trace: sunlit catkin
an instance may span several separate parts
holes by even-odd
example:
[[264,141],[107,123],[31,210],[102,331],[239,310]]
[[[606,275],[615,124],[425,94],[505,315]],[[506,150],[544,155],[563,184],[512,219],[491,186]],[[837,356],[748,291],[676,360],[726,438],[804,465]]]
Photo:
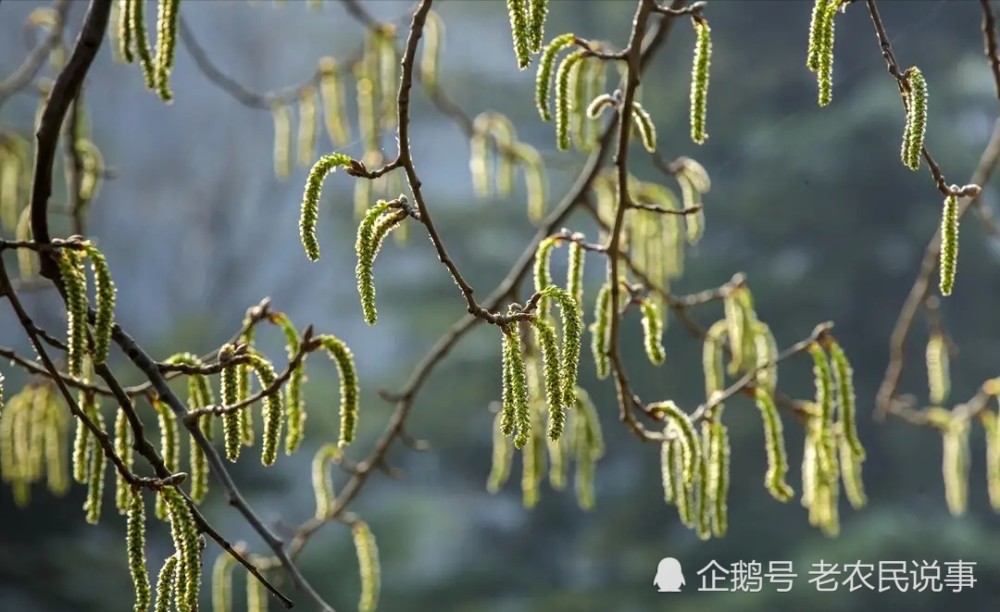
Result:
[[910,89],[906,93],[907,108],[903,142],[901,150],[902,160],[905,166],[914,171],[919,169],[926,131],[928,106],[928,93],[926,81],[920,69],[916,67],[911,67],[904,73]]
[[575,298],[562,288],[551,286],[545,289],[546,296],[551,298],[560,306],[562,325],[562,351],[561,355],[563,396],[565,402],[569,403],[574,395],[578,378],[579,363],[581,350],[582,324],[582,311]]
[[[154,61],[156,90],[160,98],[165,102],[171,101],[173,97],[169,83],[171,71],[173,67],[176,48],[180,0],[159,0],[159,7],[157,23],[157,45],[156,56]],[[143,0],[134,0],[138,4]]]
[[940,255],[939,262],[939,288],[942,295],[947,296],[951,295],[954,286],[957,267],[957,261],[959,246],[958,240],[959,226],[958,197],[953,194],[946,197],[942,211]]
[[818,49],[816,59],[816,68],[818,92],[818,105],[822,107],[831,103],[832,96],[835,30],[835,18],[837,10],[841,4],[841,0],[830,0],[820,7],[821,12],[817,18],[822,22],[817,32],[818,40]]
[[331,443],[322,445],[313,457],[311,473],[315,502],[315,519],[322,520],[328,515],[335,497],[334,487],[330,474],[330,462],[339,456],[340,452],[339,447]]
[[984,427],[986,451],[986,474],[988,486],[988,494],[991,506],[994,511],[1000,511],[1000,423],[996,412],[986,409],[981,415],[981,422]]
[[168,487],[161,490],[160,495],[165,497],[172,539],[178,556],[178,562],[175,586],[175,602],[178,612],[195,612],[198,608],[198,602],[201,580],[201,551],[198,541],[198,531],[187,501],[173,488]]
[[274,127],[274,138],[273,161],[275,176],[282,181],[288,179],[291,169],[291,161],[290,152],[292,135],[291,130],[291,118],[289,109],[284,103],[274,103],[271,110]]
[[536,107],[543,121],[551,121],[550,93],[552,72],[557,54],[563,49],[572,44],[577,39],[573,33],[566,33],[551,40],[548,45],[544,48],[540,57],[536,77],[536,90],[535,97]]
[[369,325],[374,325],[377,321],[377,312],[375,302],[375,288],[373,272],[374,261],[381,244],[376,242],[376,229],[383,213],[389,210],[390,204],[383,200],[379,200],[376,204],[369,208],[359,225],[355,247],[358,258],[356,269],[356,274],[359,296],[364,320]]
[[157,582],[155,599],[153,608],[155,612],[170,612],[174,598],[174,594],[177,581],[177,568],[179,560],[179,553],[176,553],[167,558],[160,571]]
[[428,11],[423,34],[424,41],[420,63],[420,78],[425,88],[432,91],[437,89],[440,58],[444,37],[444,24],[440,17],[434,10]]
[[312,163],[316,148],[316,133],[317,95],[315,87],[310,86],[303,89],[299,95],[297,149],[297,161],[299,165],[307,167]]
[[776,500],[787,503],[795,493],[785,480],[788,469],[787,453],[785,447],[783,429],[779,413],[769,393],[764,388],[757,388],[755,393],[757,405],[762,417],[768,468],[764,481],[765,487]]
[[706,398],[711,398],[716,391],[722,390],[725,380],[723,365],[723,347],[722,343],[728,328],[727,321],[723,319],[715,323],[709,328],[703,341],[702,362],[705,381]]
[[665,359],[665,354],[662,342],[663,331],[661,314],[652,299],[642,299],[640,304],[642,315],[642,321],[644,344],[647,357],[653,365],[661,365]]
[[502,331],[505,339],[505,360],[508,368],[509,384],[508,394],[513,415],[514,447],[521,450],[527,444],[531,426],[529,406],[526,368],[522,351],[520,333],[516,324],[507,329]]
[[542,354],[542,360],[544,368],[544,383],[546,399],[549,410],[550,418],[548,428],[548,435],[550,439],[557,440],[561,437],[564,428],[566,415],[566,402],[563,396],[562,366],[560,359],[554,327],[548,320],[535,317],[530,321],[535,331],[535,336]]
[[865,457],[865,451],[858,436],[856,426],[856,400],[853,381],[853,370],[847,357],[841,346],[835,341],[830,341],[827,346],[833,370],[834,382],[837,389],[837,400],[841,430],[841,434],[846,441],[852,452],[853,457],[858,461],[863,461]]
[[710,426],[710,435],[712,442],[710,448],[711,452],[708,458],[709,480],[709,497],[714,503],[712,518],[712,532],[715,537],[725,537],[728,525],[728,505],[727,501],[729,485],[730,453],[731,452],[727,428],[720,421],[713,421]]
[[692,71],[690,97],[690,125],[692,141],[698,144],[704,144],[708,136],[706,131],[707,109],[707,99],[712,48],[709,23],[701,18],[693,20],[696,39]]
[[68,330],[67,337],[69,348],[67,359],[68,363],[68,373],[74,377],[79,377],[82,372],[83,361],[87,346],[87,325],[88,303],[86,289],[86,280],[82,267],[82,260],[80,255],[72,249],[63,249],[59,251],[57,261],[66,295]]
[[327,176],[339,167],[352,165],[352,160],[349,156],[339,153],[332,153],[321,157],[313,166],[308,176],[306,183],[302,201],[299,226],[301,242],[308,258],[313,261],[319,261],[320,251],[316,231],[318,221],[319,203],[322,191],[322,185]]
[[696,476],[698,458],[700,454],[700,441],[690,417],[679,408],[673,401],[668,400],[649,404],[649,412],[659,412],[664,418],[666,424],[663,431],[665,436],[676,436],[680,442],[682,451],[681,464],[681,473],[684,483],[690,487]]
[[863,508],[867,503],[862,477],[862,462],[853,452],[851,445],[840,439],[838,446],[839,450],[841,475],[845,493],[849,503],[856,510]]
[[570,93],[575,90],[575,79],[579,79],[579,71],[574,68],[586,57],[587,51],[580,49],[566,56],[557,69],[555,79],[556,98],[555,99],[556,112],[555,127],[558,150],[568,150],[570,145],[570,121],[573,112],[583,112],[583,109],[575,109],[574,100]]
[[821,57],[824,51],[824,29],[827,24],[826,18],[828,5],[831,0],[815,0],[810,22],[806,67],[812,72],[816,72],[820,69]]
[[[261,462],[266,466],[273,465],[277,458],[277,451],[284,414],[283,405],[280,393],[274,390],[264,398],[263,419],[263,436]],[[250,366],[254,371],[263,389],[270,389],[277,377],[273,365],[258,352],[251,350],[248,354],[248,361]]]
[[361,582],[361,594],[359,604],[359,612],[373,612],[376,608],[379,596],[380,586],[380,564],[378,550],[374,536],[366,522],[358,520],[353,524],[351,529],[359,565]]
[[157,73],[147,35],[145,19],[145,2],[138,0],[128,0],[130,7],[128,12],[129,20],[129,25],[136,48],[136,52],[144,76],[146,87],[152,90],[157,87]]
[[[237,461],[241,447],[240,415],[236,412],[230,412],[222,415],[225,454],[227,459],[232,462]],[[238,372],[239,364],[229,363],[223,369],[220,376],[221,398],[224,406],[231,406],[237,404],[239,395],[238,382]],[[220,349],[219,360],[225,362],[232,358],[234,346],[227,344]],[[250,410],[249,406],[242,410]]]
[[[232,612],[232,572],[235,562],[230,553],[223,551],[216,559],[213,565],[212,576],[212,612]],[[255,580],[253,576],[248,576],[247,580]]]
[[533,32],[529,31],[527,0],[507,0],[507,5],[512,34],[513,44],[517,62],[518,68],[522,70],[526,69],[530,63],[530,52],[533,45]]
[[553,284],[550,271],[550,263],[552,250],[559,243],[559,239],[554,237],[549,237],[542,240],[539,244],[535,253],[533,271],[534,291],[542,294],[538,301],[537,315],[542,318],[548,317],[549,308],[547,299],[544,294],[544,290]]
[[499,411],[494,419],[492,459],[490,472],[487,479],[487,491],[492,494],[497,493],[509,479],[513,455],[513,447],[509,437],[504,434],[502,424],[504,416],[502,411]]
[[356,434],[359,411],[359,400],[360,396],[359,381],[353,355],[349,348],[339,339],[331,335],[321,335],[317,339],[337,366],[340,382],[340,435],[338,444],[342,448],[353,442]]
[[950,389],[949,360],[947,343],[943,334],[938,332],[932,334],[929,338],[925,353],[928,378],[929,394],[929,402],[936,405],[942,405],[947,398]]
[[151,601],[151,589],[146,566],[145,531],[146,531],[144,501],[140,493],[128,491],[127,537],[127,549],[128,563],[136,597],[134,612],[147,612]]
[[[116,413],[114,428],[114,451],[121,459],[126,468],[131,469],[133,464],[132,435],[124,410],[119,409]],[[124,514],[129,511],[132,501],[132,492],[129,484],[117,469],[115,471],[116,487],[115,491],[116,507],[120,514]]]
[[608,334],[611,318],[614,314],[611,305],[611,283],[605,283],[598,292],[595,305],[595,319],[591,327],[592,342],[591,343],[592,355],[595,365],[597,378],[601,380],[606,379],[610,372],[610,361],[607,353],[608,343]]
[[[92,448],[89,452],[89,475],[87,495],[83,508],[85,512],[85,519],[87,523],[94,525],[98,524],[101,514],[107,463],[103,451],[98,446],[96,439],[92,435],[90,444]],[[99,430],[105,431],[105,423],[99,410],[95,410],[90,417]]]
[[105,256],[91,243],[87,241],[84,252],[89,260],[94,278],[96,299],[96,314],[94,328],[93,352],[91,358],[95,364],[101,364],[105,362],[108,355],[112,330],[116,297],[116,291]]
[[350,140],[350,127],[344,118],[346,114],[346,108],[344,88],[340,72],[341,68],[333,57],[324,57],[319,60],[319,87],[320,101],[323,109],[324,125],[331,143],[335,146],[346,146]]
[[959,517],[965,513],[967,505],[969,460],[969,446],[968,442],[969,426],[969,421],[961,417],[952,417],[950,423],[942,429],[943,441],[943,456],[942,467],[947,505],[951,514]]
[[[656,150],[656,129],[652,119],[648,112],[640,104],[634,101],[633,106],[632,119],[639,133],[641,141],[646,150],[651,153]],[[591,109],[588,106],[588,115]]]

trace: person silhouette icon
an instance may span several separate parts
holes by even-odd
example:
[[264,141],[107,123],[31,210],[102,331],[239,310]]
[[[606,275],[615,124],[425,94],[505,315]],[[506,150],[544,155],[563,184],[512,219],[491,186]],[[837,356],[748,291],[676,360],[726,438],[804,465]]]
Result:
[[685,581],[680,563],[676,558],[666,557],[661,560],[658,566],[657,572],[653,582],[654,586],[658,586],[659,592],[680,592],[681,586],[685,585]]

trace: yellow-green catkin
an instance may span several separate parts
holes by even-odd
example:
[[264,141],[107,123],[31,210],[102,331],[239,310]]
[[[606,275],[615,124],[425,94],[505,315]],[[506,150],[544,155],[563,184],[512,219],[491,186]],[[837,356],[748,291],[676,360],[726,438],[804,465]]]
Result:
[[491,176],[492,166],[488,135],[490,120],[490,113],[482,113],[473,120],[472,133],[470,140],[470,157],[469,166],[474,190],[477,196],[481,198],[489,197],[492,193],[492,183]]
[[318,261],[320,256],[320,250],[316,233],[316,229],[318,221],[319,203],[322,191],[322,185],[327,176],[339,167],[351,165],[353,161],[349,156],[339,153],[332,153],[321,157],[313,166],[307,178],[302,201],[299,226],[301,242],[308,258],[313,261]]
[[560,306],[562,325],[562,350],[561,355],[562,369],[561,376],[563,389],[562,394],[565,403],[569,403],[574,396],[577,382],[581,349],[582,327],[582,311],[580,305],[568,291],[558,287],[551,286],[545,289],[546,296],[551,298]]
[[939,288],[942,295],[947,296],[951,295],[954,286],[957,267],[957,261],[959,246],[958,240],[959,224],[958,197],[953,194],[946,197],[942,211],[940,255],[939,264]]
[[91,358],[95,364],[102,364],[107,360],[111,338],[116,297],[116,291],[105,256],[92,243],[87,242],[84,251],[91,264],[91,268],[94,278],[96,301],[96,315],[95,319],[93,349]]
[[[237,412],[229,412],[222,415],[225,454],[227,459],[232,462],[237,462],[241,448],[241,439],[240,416]],[[220,376],[221,398],[224,406],[232,406],[238,403],[239,390],[238,385],[238,369],[240,365],[233,363],[224,366]],[[225,362],[232,358],[234,346],[227,344],[220,349],[219,360]],[[249,406],[242,409],[244,411],[251,410]]]
[[661,444],[661,453],[660,457],[661,477],[664,494],[664,499],[667,504],[674,503],[676,497],[675,493],[676,481],[678,477],[678,446],[674,444],[674,440],[666,439]]
[[552,285],[552,281],[550,269],[550,263],[552,250],[560,241],[554,237],[549,237],[542,240],[539,244],[535,254],[533,270],[534,291],[542,294],[537,303],[537,316],[544,318],[548,318],[549,308],[549,302],[544,293],[545,289]]
[[351,529],[359,564],[361,583],[361,592],[359,604],[359,612],[373,612],[377,606],[380,589],[380,563],[377,545],[373,534],[367,524],[359,520],[354,523]]
[[427,90],[432,91],[437,90],[440,58],[443,45],[445,25],[434,9],[427,12],[427,18],[423,34],[424,41],[420,63],[420,75],[421,81]]
[[766,490],[777,500],[783,502],[789,501],[795,493],[785,480],[788,469],[787,454],[784,441],[783,428],[779,413],[769,392],[762,388],[758,387],[755,392],[757,406],[761,414],[764,428],[765,446],[768,467],[764,482]]
[[592,344],[591,342],[592,354],[595,364],[597,378],[601,380],[606,379],[610,372],[610,361],[607,353],[609,328],[611,319],[614,315],[611,303],[611,283],[605,283],[600,289],[596,299],[595,310],[595,320],[591,326]]
[[358,258],[356,273],[359,297],[365,322],[369,325],[373,325],[377,322],[376,295],[373,271],[374,262],[386,235],[406,217],[405,210],[389,210],[390,204],[384,200],[380,200],[369,209],[359,226],[355,247]]
[[118,44],[116,58],[126,63],[133,63],[135,60],[133,52],[135,44],[131,34],[133,34],[130,23],[134,6],[132,0],[117,0],[116,4],[117,9],[114,15],[117,19],[117,33],[115,37]]
[[[285,440],[285,451],[287,455],[293,454],[300,445],[304,437],[304,431],[306,416],[302,394],[302,388],[305,378],[305,361],[306,355],[303,355],[297,367],[293,369],[285,389],[285,406],[287,426]],[[286,314],[279,312],[271,315],[270,320],[281,328],[286,338],[286,351],[291,362],[300,351],[300,340],[298,332]]]
[[169,487],[161,490],[160,495],[165,497],[173,543],[178,555],[177,575],[175,582],[175,602],[178,612],[193,612],[197,610],[201,580],[201,551],[198,541],[198,531],[187,501],[174,489]]
[[[67,437],[70,416],[62,405],[56,401],[56,396],[51,392],[45,411],[44,437],[47,485],[51,493],[58,497],[62,496],[70,489],[70,480],[68,464]],[[3,406],[2,391],[2,384],[0,384],[0,410]]]
[[[173,97],[169,83],[171,71],[173,67],[176,47],[180,0],[160,0],[157,24],[157,49],[154,63],[155,67],[155,78],[156,90],[160,98],[165,102],[171,101]],[[137,3],[141,3],[141,0],[133,0]]]
[[535,148],[519,141],[514,148],[516,154],[520,161],[525,180],[528,216],[533,223],[537,223],[543,219],[545,215],[548,186],[546,169],[541,156]]
[[681,462],[681,473],[684,483],[689,486],[694,482],[698,468],[698,463],[701,452],[701,445],[693,424],[689,416],[685,413],[672,401],[667,400],[651,404],[648,409],[652,412],[657,412],[663,415],[666,424],[663,431],[664,436],[670,437],[674,436],[680,441],[682,453]]
[[712,48],[709,23],[702,18],[692,20],[696,38],[692,71],[690,98],[690,125],[692,142],[703,145],[708,137],[706,130],[707,110],[707,99]]
[[662,342],[663,331],[661,314],[652,299],[642,299],[640,303],[642,315],[642,322],[645,352],[652,365],[662,365],[665,359],[665,354]]
[[557,69],[555,79],[556,97],[555,101],[556,109],[555,127],[557,142],[557,148],[564,151],[570,148],[570,127],[572,112],[583,112],[584,109],[576,109],[573,97],[569,94],[575,90],[576,82],[579,77],[579,71],[575,69],[578,63],[586,57],[587,50],[580,49],[566,56]]
[[319,93],[323,111],[324,125],[331,143],[335,146],[346,146],[350,140],[350,128],[344,118],[346,114],[346,106],[344,88],[340,72],[340,66],[333,57],[324,57],[319,60]]
[[727,332],[728,326],[727,321],[723,319],[712,325],[707,332],[703,344],[702,361],[706,392],[706,399],[711,399],[714,393],[723,389],[725,380],[725,375],[723,367],[723,339]]
[[[273,465],[277,458],[277,450],[284,417],[284,409],[280,393],[275,390],[264,398],[263,421],[263,436],[261,462],[266,466]],[[276,379],[276,375],[273,365],[257,352],[252,349],[249,353],[249,364],[254,371],[263,389],[270,389]]]
[[825,352],[819,343],[814,342],[808,350],[813,360],[813,366],[815,393],[815,402],[819,409],[819,413],[815,421],[817,442],[819,452],[817,458],[822,472],[827,476],[832,473],[836,462],[836,457],[831,455],[831,442],[833,438],[833,375]]
[[928,103],[928,93],[926,80],[918,67],[911,67],[905,73],[905,77],[910,89],[906,93],[906,121],[901,152],[902,161],[907,168],[917,171],[920,167],[927,123]]
[[528,9],[528,21],[529,45],[530,51],[536,53],[541,51],[544,38],[544,26],[548,11],[548,0],[530,0],[530,6]]
[[505,390],[510,400],[512,419],[513,441],[515,448],[522,449],[527,444],[531,429],[530,412],[530,405],[528,399],[527,374],[522,350],[520,333],[516,323],[508,330],[503,330],[505,363],[508,370],[508,379],[505,386]]
[[274,103],[271,110],[274,126],[274,141],[273,160],[275,176],[282,181],[288,179],[291,169],[291,158],[290,153],[292,136],[290,111],[284,103]]
[[710,498],[714,503],[712,518],[712,533],[714,537],[725,537],[728,525],[728,506],[727,501],[729,485],[730,447],[727,428],[718,420],[713,420],[710,425],[711,452],[708,456]]
[[[124,410],[119,409],[116,414],[114,429],[114,446],[115,452],[121,459],[126,468],[131,469],[133,464],[132,433],[127,419]],[[130,511],[132,500],[131,487],[119,471],[115,469],[116,481],[116,507],[120,514],[124,514]]]
[[709,422],[703,422],[701,426],[701,451],[697,459],[697,475],[696,479],[697,495],[697,518],[695,530],[700,540],[709,540],[712,535],[712,526],[715,501],[713,497],[714,491],[711,485],[711,458],[713,454],[714,439],[711,434],[711,427]]
[[929,394],[929,400],[931,404],[940,405],[946,401],[950,390],[950,362],[947,343],[943,334],[935,331],[929,338],[925,353],[928,378]]
[[71,249],[62,249],[59,253],[58,261],[61,277],[66,293],[67,315],[67,337],[69,348],[68,357],[68,372],[70,376],[77,377],[81,376],[84,357],[87,353],[87,321],[88,307],[86,278],[83,273],[81,256],[75,251]]
[[494,419],[492,460],[491,469],[487,479],[487,491],[492,494],[497,493],[509,479],[513,455],[513,446],[508,436],[504,435],[502,426],[503,414],[501,409]]
[[[160,444],[160,451],[165,467],[172,473],[179,471],[180,441],[176,416],[167,403],[157,399],[152,404],[157,413],[161,437]],[[162,495],[158,495],[156,499],[155,514],[158,519],[163,520],[167,519],[167,509],[165,501]]]
[[641,141],[646,150],[651,153],[655,152],[657,144],[657,137],[655,125],[650,115],[639,103],[635,102],[633,106],[632,118],[635,126],[639,133]]
[[341,452],[338,446],[328,442],[322,446],[313,457],[311,475],[316,507],[314,515],[316,519],[321,520],[328,516],[335,498],[335,493],[329,470],[331,461],[339,458]]
[[856,399],[853,381],[853,371],[846,354],[840,345],[835,341],[830,340],[827,345],[833,372],[833,378],[837,391],[837,401],[841,431],[840,435],[847,443],[851,450],[853,457],[858,461],[863,461],[865,457],[865,451],[859,439],[856,427]]
[[321,335],[317,339],[337,366],[340,380],[340,435],[338,444],[341,449],[354,441],[356,434],[359,412],[359,402],[360,394],[359,381],[353,355],[349,348],[339,339],[331,335]]
[[512,34],[513,44],[517,62],[518,68],[522,70],[526,69],[530,63],[530,53],[533,41],[532,32],[529,31],[528,18],[527,0],[507,0],[507,5]]
[[543,121],[551,121],[550,93],[551,89],[551,79],[556,57],[561,50],[574,43],[576,39],[575,35],[571,33],[566,33],[555,38],[544,48],[540,57],[536,79],[536,90],[535,97],[536,107]]
[[[72,476],[74,481],[81,484],[88,482],[90,465],[88,453],[90,448],[90,438],[92,434],[82,419],[75,419],[76,427],[72,455]],[[78,404],[85,415],[93,421],[93,413],[98,410],[96,396],[90,391],[81,391],[79,395]]]
[[574,433],[573,448],[576,464],[576,470],[574,484],[578,505],[585,510],[591,510],[595,504],[594,479],[596,463],[604,454],[604,446],[603,437],[596,408],[586,392],[582,388],[578,388],[576,396],[576,408],[573,412],[574,420]]
[[984,428],[986,448],[986,474],[988,486],[988,494],[991,506],[994,511],[1000,511],[1000,425],[997,413],[985,409],[981,415],[981,422]]
[[840,439],[839,446],[841,475],[845,493],[849,503],[856,510],[863,508],[867,503],[862,477],[861,462],[854,454],[851,445]]
[[146,566],[145,535],[146,530],[144,501],[140,493],[128,491],[127,537],[127,550],[128,562],[136,597],[134,612],[146,612],[151,602],[151,589]]
[[130,7],[128,13],[130,22],[129,26],[132,31],[132,37],[136,46],[136,53],[139,59],[139,63],[143,72],[147,89],[155,90],[157,86],[157,72],[147,36],[145,17],[145,3],[137,0],[128,0]]
[[942,429],[943,439],[943,456],[942,467],[947,505],[951,514],[959,517],[965,513],[967,506],[969,464],[970,463],[968,437],[969,431],[969,420],[959,417],[952,417],[949,423]]
[[174,598],[175,589],[177,585],[177,569],[179,561],[179,553],[176,553],[167,558],[160,571],[157,582],[155,599],[153,608],[155,612],[170,612]]
[[[85,512],[85,519],[87,523],[94,525],[98,524],[101,514],[105,479],[107,463],[103,451],[99,446],[96,437],[92,436],[90,438],[88,486],[87,495],[83,508]],[[96,410],[89,416],[98,429],[105,431],[104,419],[99,410]]]
[[[232,572],[235,562],[232,556],[224,550],[216,559],[213,565],[212,576],[212,612],[232,612]],[[247,580],[256,581],[255,577],[247,575]]]
[[810,29],[810,39],[809,56],[807,60],[807,66],[817,74],[818,104],[822,107],[828,105],[832,99],[832,76],[834,56],[835,26],[835,19],[836,13],[841,4],[841,0],[817,0],[813,13],[813,24]]
[[542,319],[535,317],[531,322],[535,332],[535,336],[542,354],[542,360],[544,368],[544,380],[545,394],[550,416],[548,431],[548,435],[551,440],[558,440],[562,435],[565,423],[566,413],[566,403],[563,396],[562,366],[558,349],[555,329],[547,319]]
[[297,147],[297,161],[300,166],[310,167],[316,152],[317,106],[317,96],[316,87],[308,86],[301,91],[299,97]]

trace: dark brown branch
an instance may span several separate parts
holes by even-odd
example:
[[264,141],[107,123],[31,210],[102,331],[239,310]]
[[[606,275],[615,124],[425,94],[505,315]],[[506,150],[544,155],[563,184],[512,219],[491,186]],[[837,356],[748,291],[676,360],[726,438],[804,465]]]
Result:
[[[64,120],[70,104],[77,96],[88,71],[100,47],[107,29],[112,0],[91,0],[82,27],[67,65],[58,75],[44,107],[36,135],[37,140],[30,205],[32,235],[35,241],[43,244],[51,242],[47,219],[47,208],[52,189],[54,159],[58,140]],[[58,268],[52,254],[43,252],[40,257],[41,275],[55,281],[59,276]]]
[[982,29],[984,44],[984,52],[987,57],[993,75],[996,95],[1000,100],[1000,53],[998,53],[998,47],[996,37],[996,27],[995,16],[989,0],[980,0],[983,15],[982,24]]

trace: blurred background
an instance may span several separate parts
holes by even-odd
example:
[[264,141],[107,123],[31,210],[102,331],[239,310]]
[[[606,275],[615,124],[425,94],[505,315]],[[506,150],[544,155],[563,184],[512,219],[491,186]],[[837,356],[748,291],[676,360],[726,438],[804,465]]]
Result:
[[[940,198],[927,171],[909,172],[898,160],[904,116],[863,4],[838,17],[833,104],[817,108],[814,76],[804,68],[810,2],[709,2],[714,48],[706,146],[695,147],[688,136],[688,92],[693,36],[688,20],[679,21],[644,79],[642,100],[655,120],[664,157],[692,156],[706,166],[714,186],[706,198],[707,235],[688,255],[687,273],[672,289],[679,295],[721,285],[739,270],[747,273],[760,319],[770,324],[782,348],[808,335],[817,323],[830,319],[855,368],[868,507],[856,513],[842,503],[842,535],[831,540],[810,527],[797,498],[780,505],[762,487],[766,465],[759,413],[747,399],[734,399],[726,413],[733,449],[728,536],[702,543],[663,502],[657,446],[641,444],[619,423],[611,381],[597,382],[586,350],[580,380],[598,406],[608,449],[596,474],[596,509],[580,511],[572,494],[544,488],[537,508],[522,509],[518,473],[497,496],[484,489],[491,458],[491,402],[500,398],[497,330],[477,329],[438,367],[416,401],[406,429],[432,446],[419,454],[396,443],[389,458],[406,476],[396,482],[376,473],[352,507],[371,523],[382,559],[382,610],[529,611],[991,609],[1000,598],[1000,519],[988,509],[981,428],[973,428],[968,514],[955,519],[946,511],[941,474],[941,436],[934,430],[872,419],[873,399],[886,365],[888,334],[940,218]],[[312,264],[302,255],[297,226],[306,167],[296,167],[284,182],[272,172],[273,127],[269,111],[244,107],[203,76],[184,44],[178,47],[171,106],[145,89],[138,66],[116,63],[106,41],[86,83],[92,137],[115,173],[92,204],[86,228],[107,256],[119,288],[118,320],[154,357],[213,351],[238,329],[246,309],[267,296],[299,326],[339,335],[356,353],[363,392],[359,437],[347,457],[361,461],[393,411],[374,391],[398,388],[416,363],[466,306],[416,225],[406,245],[387,244],[376,265],[380,323],[371,329],[361,319],[354,279],[353,179],[340,172],[326,181],[319,226],[323,260]],[[108,498],[99,527],[83,522],[83,487],[57,500],[39,485],[26,508],[15,507],[8,487],[0,492],[0,611],[130,611],[133,595],[124,553],[124,522]],[[982,46],[979,2],[953,0],[880,2],[886,28],[902,67],[920,65],[931,89],[928,143],[950,182],[965,184],[991,132],[999,104]],[[182,2],[182,14],[215,65],[249,89],[262,92],[306,81],[323,54],[345,59],[361,47],[365,33],[341,5],[202,0]],[[502,279],[533,234],[520,190],[507,200],[473,196],[467,138],[418,91],[413,102],[412,143],[428,204],[448,249],[468,280],[483,297]],[[555,152],[553,126],[541,122],[533,103],[534,71],[516,70],[505,8],[500,2],[454,0],[434,4],[447,26],[440,85],[469,117],[493,109],[513,119],[520,137],[550,158],[550,206],[567,190],[583,155]],[[956,293],[942,304],[942,317],[961,351],[953,364],[953,397],[960,402],[997,371],[1000,246],[971,214],[964,219]],[[308,463],[316,447],[337,438],[337,377],[331,364],[315,358],[308,371],[306,448],[266,470],[249,454],[232,471],[257,510],[282,533],[314,513]],[[867,588],[820,593],[810,581],[813,564],[893,561],[975,561],[976,586],[961,593],[903,593]],[[700,345],[671,319],[665,338],[667,364],[653,369],[642,353],[638,325],[624,325],[625,363],[642,398],[673,399],[689,409],[704,399]],[[333,523],[316,534],[299,561],[306,576],[337,609],[353,609],[359,592],[357,563],[348,529]],[[567,32],[624,46],[635,4],[626,0],[552,0],[546,38]],[[790,592],[699,593],[699,568],[717,563],[792,561],[799,576]],[[0,7],[0,76],[14,72],[38,37],[25,35],[24,20],[41,2],[7,0]],[[265,546],[228,506],[214,481],[204,512],[225,536],[263,554]],[[921,319],[914,328],[902,389],[927,401],[923,351],[928,329]],[[0,126],[30,139],[38,96],[24,93],[0,105]],[[667,555],[680,559],[688,582],[683,594],[661,595],[651,586],[658,562]],[[812,396],[811,365],[807,357],[782,364],[781,389],[796,398]],[[44,290],[23,295],[37,321],[58,332],[64,324],[56,295]],[[412,3],[382,0],[361,2],[377,18],[407,27]],[[803,433],[793,419],[785,419],[791,483],[797,490]],[[166,526],[150,523],[149,566],[154,578],[170,546]],[[4,305],[0,344],[32,355],[18,323]],[[277,363],[285,363],[281,333],[266,329],[259,341]],[[631,168],[641,179],[670,184],[638,153]],[[3,365],[9,394],[27,381],[22,371]],[[72,1],[67,25],[74,37],[86,3]],[[720,303],[693,312],[703,325],[723,316]],[[594,258],[585,288],[592,297],[604,274]],[[566,225],[596,237],[590,217],[577,214]],[[141,379],[118,355],[121,377],[130,384]],[[996,208],[996,182],[985,186],[984,206]],[[363,154],[352,110],[355,141],[343,152]],[[56,218],[54,234],[70,234],[68,221]],[[389,133],[382,142],[391,157],[396,143]],[[242,572],[237,572],[236,602],[242,602]],[[206,564],[219,553],[210,543]],[[348,475],[334,471],[337,487]]]

